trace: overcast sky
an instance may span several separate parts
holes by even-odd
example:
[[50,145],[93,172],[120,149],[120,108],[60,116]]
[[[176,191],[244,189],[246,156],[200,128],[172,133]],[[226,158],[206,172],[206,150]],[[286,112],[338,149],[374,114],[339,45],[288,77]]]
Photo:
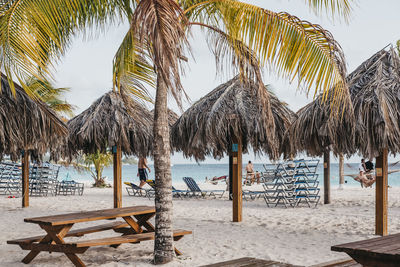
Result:
[[[303,3],[307,1],[291,0],[247,0],[245,1],[276,12],[285,11],[302,19],[321,25],[324,29],[329,30],[342,47],[346,57],[348,73],[352,71],[365,60],[387,45],[400,39],[400,0],[359,0],[355,6],[348,24],[339,19],[332,20],[324,14],[317,16]],[[110,27],[96,38],[85,40],[80,36],[75,39],[71,47],[57,67],[56,84],[61,87],[70,87],[71,91],[65,95],[67,101],[77,106],[76,115],[91,105],[93,101],[112,88],[112,58],[128,28],[128,23],[121,23]],[[192,102],[197,100],[220,84],[233,77],[225,75],[216,75],[215,61],[200,31],[194,31],[190,40],[192,47],[194,59],[190,59],[183,80],[184,87]],[[288,103],[291,109],[296,111],[312,100],[312,94],[308,99],[304,92],[299,92],[295,84],[290,84],[285,80],[266,70],[264,76],[264,82],[273,86],[275,92],[280,99]],[[175,154],[172,159],[173,163],[190,163],[189,159],[185,159],[179,154]],[[244,160],[250,159],[259,162],[266,162],[265,158],[256,158],[252,155],[245,155]],[[172,99],[169,106],[179,114],[181,113]],[[184,102],[184,109],[190,106],[190,102]],[[212,159],[207,159],[206,163],[217,163]],[[359,161],[357,156],[350,161]],[[224,158],[221,162],[228,162]]]

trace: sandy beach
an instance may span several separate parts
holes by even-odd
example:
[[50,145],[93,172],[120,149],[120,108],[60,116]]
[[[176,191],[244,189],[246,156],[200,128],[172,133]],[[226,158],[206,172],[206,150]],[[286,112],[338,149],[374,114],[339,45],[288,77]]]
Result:
[[[331,245],[373,237],[374,229],[374,189],[348,188],[341,190],[332,188],[332,204],[328,205],[319,204],[317,208],[268,208],[263,199],[243,202],[243,223],[231,223],[231,202],[226,199],[194,199],[174,200],[174,228],[193,230],[193,235],[186,236],[175,245],[185,254],[165,266],[197,266],[247,256],[268,259],[306,266],[339,258],[345,258],[346,254],[330,252]],[[1,266],[26,266],[19,261],[28,253],[13,245],[7,245],[6,240],[41,234],[42,230],[36,225],[23,222],[23,218],[79,211],[112,208],[112,188],[102,189],[87,188],[83,196],[31,197],[30,208],[20,209],[21,199],[0,198],[0,207],[2,214],[0,229],[0,248]],[[89,266],[151,266],[153,242],[147,241],[140,244],[125,244],[116,249],[108,247],[96,247],[90,249],[80,257]],[[400,188],[389,188],[389,233],[400,232]],[[28,266],[73,266],[66,256],[59,253],[42,253]],[[152,205],[154,200],[136,197],[129,197],[124,191],[123,206],[140,205]],[[99,237],[116,234],[109,231],[93,234]],[[81,223],[78,227],[89,225]],[[90,238],[89,234],[83,238]]]

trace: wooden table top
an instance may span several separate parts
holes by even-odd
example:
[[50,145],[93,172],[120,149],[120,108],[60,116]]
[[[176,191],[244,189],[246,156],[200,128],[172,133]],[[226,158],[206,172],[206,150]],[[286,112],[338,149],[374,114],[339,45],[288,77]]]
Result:
[[374,238],[366,240],[359,241],[338,245],[332,246],[331,249],[333,251],[344,252],[352,254],[356,254],[362,256],[367,256],[377,258],[384,258],[390,260],[400,260],[400,234],[395,234],[386,236]]
[[91,211],[87,211],[72,213],[47,216],[31,218],[25,218],[24,220],[25,222],[41,224],[50,225],[54,226],[57,225],[74,224],[72,223],[84,222],[115,218],[128,216],[141,215],[155,213],[155,206],[132,206],[130,207],[126,207],[120,208],[99,210]]

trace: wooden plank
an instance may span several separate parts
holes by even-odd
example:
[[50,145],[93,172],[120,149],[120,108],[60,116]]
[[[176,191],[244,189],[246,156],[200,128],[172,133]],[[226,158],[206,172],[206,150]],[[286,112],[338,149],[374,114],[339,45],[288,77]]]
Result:
[[122,157],[121,146],[119,143],[116,147],[116,151],[115,152],[113,151],[114,155],[113,160],[113,164],[114,184],[114,208],[118,208],[122,207],[122,177],[121,179],[122,173],[122,168],[121,161]]
[[[87,240],[71,243],[69,244],[74,245],[77,247],[91,247],[93,246],[112,245],[127,243],[138,242],[149,240],[154,240],[154,232],[149,232],[147,233],[135,234],[129,235],[125,235],[116,237],[112,237],[99,239]],[[175,230],[174,229],[173,234],[174,237],[183,235],[192,234],[192,232],[191,231],[183,230]]]
[[76,253],[81,254],[85,252],[88,248],[89,247],[81,247],[77,248],[75,245],[67,244],[52,244],[32,243],[23,243],[19,246],[24,250],[33,250],[42,251],[53,252],[72,253]]
[[375,234],[383,236],[387,235],[388,231],[387,211],[388,209],[388,150],[384,148],[380,156],[376,158],[376,203],[375,224],[376,222],[375,229]]
[[217,263],[208,265],[204,265],[203,267],[214,267],[227,266],[231,265],[232,266],[235,264],[239,264],[244,262],[248,262],[250,260],[255,258],[248,257],[244,257],[242,258],[237,259],[221,262]]
[[308,267],[353,267],[351,266],[358,267],[362,267],[359,263],[355,262],[352,258],[348,257],[349,258],[346,258],[335,260],[330,261],[314,265]]
[[330,184],[330,152],[329,150],[324,152],[324,158],[323,156],[324,162],[324,204],[329,204],[331,203]]
[[25,218],[24,221],[26,222],[42,224],[57,225],[61,225],[73,223],[94,221],[97,220],[109,219],[121,217],[138,215],[145,214],[155,213],[155,208],[152,206],[133,206],[131,207],[126,207],[114,209],[109,209],[92,211],[72,213],[31,218]]
[[253,267],[262,266],[264,267],[269,266],[273,267],[288,266],[294,266],[294,265],[283,263],[278,262],[269,260],[265,260],[248,257],[243,257],[245,258],[241,258],[233,260],[226,261],[208,265],[204,265],[203,267],[225,267],[223,266],[229,267],[233,266],[238,267]]
[[24,150],[22,154],[22,207],[28,207],[29,205],[29,151],[25,150]]
[[127,217],[123,217],[123,218],[135,232],[136,233],[138,234],[143,232],[143,230],[142,230],[140,225],[131,217],[129,216],[125,216]]
[[[129,226],[126,222],[118,221],[116,222],[115,222],[84,228],[69,231],[65,236],[66,237],[70,237],[75,236],[73,237],[83,236],[83,235],[102,231],[114,229],[117,229]],[[45,237],[42,235],[40,236],[35,236],[31,237],[12,240],[7,241],[7,244],[13,244],[30,243],[37,242],[43,238]]]
[[232,181],[233,199],[232,203],[233,205],[233,222],[242,222],[242,146],[241,137],[232,139],[232,159],[233,163],[232,167],[232,171],[233,183]]
[[330,248],[334,251],[340,251],[336,249],[347,248],[355,248],[360,247],[364,245],[374,244],[375,243],[382,240],[390,240],[390,242],[392,242],[394,238],[396,241],[396,239],[400,241],[400,232],[399,234],[395,234],[382,237],[380,237],[369,239],[359,241],[351,242],[343,244],[333,246]]
[[390,236],[387,236],[383,238],[377,238],[355,242],[339,245],[333,246],[332,245],[331,250],[335,251],[344,252],[350,252],[363,249],[366,250],[374,247],[378,247],[386,244],[399,243],[399,236],[398,234]]

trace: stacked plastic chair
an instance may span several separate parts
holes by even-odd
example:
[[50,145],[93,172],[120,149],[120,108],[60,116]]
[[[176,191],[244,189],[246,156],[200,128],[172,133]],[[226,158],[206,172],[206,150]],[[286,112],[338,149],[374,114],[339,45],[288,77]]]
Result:
[[268,170],[263,176],[264,198],[268,207],[282,205],[286,207],[294,207],[298,206],[302,203],[306,203],[309,207],[316,206],[318,203],[320,198],[319,194],[320,190],[319,187],[318,175],[316,171],[320,160],[297,160],[295,161],[291,161],[280,163],[277,166],[273,174]]
[[10,162],[1,162],[0,165],[0,194],[11,195],[20,195],[22,189],[21,184],[22,184],[21,177],[21,167],[19,164]]

